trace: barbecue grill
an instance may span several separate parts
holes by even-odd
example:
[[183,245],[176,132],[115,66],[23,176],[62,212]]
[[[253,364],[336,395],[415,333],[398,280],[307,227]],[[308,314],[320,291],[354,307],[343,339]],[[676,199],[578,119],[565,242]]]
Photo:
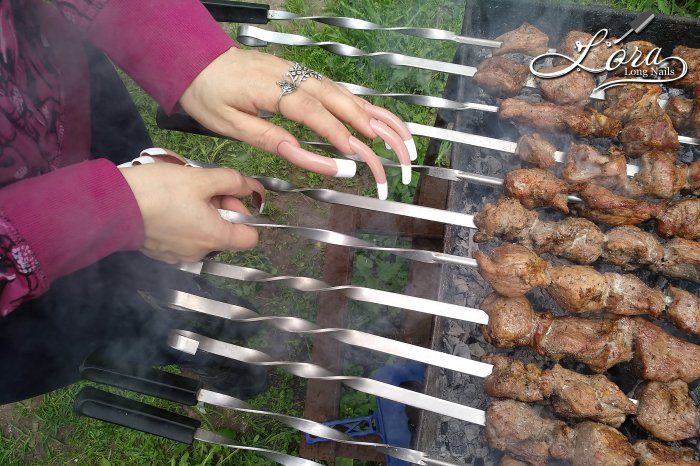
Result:
[[[438,301],[468,308],[463,311],[471,314],[467,321],[453,317],[454,307],[435,305],[430,349],[475,360],[494,350],[483,339],[478,310],[484,297],[490,292],[489,285],[479,276],[470,259],[476,248],[473,238],[475,231],[463,216],[456,214],[438,220],[447,224],[443,254],[393,248],[390,252],[418,261],[441,264],[437,294]],[[613,35],[622,36],[635,21],[636,14],[597,7],[565,6],[526,1],[467,1],[462,35],[477,38],[491,38],[518,27],[525,20],[549,35],[551,43],[555,43],[573,29],[594,32],[606,26]],[[381,339],[342,329],[318,329],[328,325],[284,318],[259,318],[278,322],[282,329],[299,333],[322,333],[331,335],[347,344],[362,345],[363,337],[368,347],[398,356],[406,356],[428,363],[423,393],[439,400],[458,403],[464,407],[487,409],[488,397],[483,391],[481,378],[489,372],[484,366],[448,356],[438,363],[430,353],[416,350],[412,357],[404,344],[385,342]],[[496,464],[501,455],[486,444],[477,411],[467,409],[450,411],[450,405],[417,396],[409,404],[422,408],[414,437],[414,447],[418,452],[402,452],[406,459],[425,451],[427,464],[439,464],[440,460],[457,464]],[[460,175],[456,172],[422,169],[426,174],[451,179],[447,197],[448,209],[457,213],[477,213],[486,202],[494,202],[501,192],[496,180],[520,165],[517,158],[501,149],[513,144],[493,145],[488,150],[469,140],[466,144],[454,144],[451,156],[452,168],[475,176]],[[517,127],[498,119],[486,106],[498,103],[477,87],[469,77],[452,75],[443,97],[453,102],[471,102],[471,109],[451,104],[440,110],[439,121],[449,124],[456,131],[508,141],[518,140]],[[335,377],[329,368],[276,361],[270,356],[230,345],[226,346],[195,334],[175,332],[172,346],[190,352],[201,349],[248,362],[285,367],[299,376],[320,379]],[[655,43],[667,52],[680,43],[692,47],[700,47],[700,20],[659,16],[644,31],[643,38]],[[267,188],[275,191],[300,193],[328,202],[378,210],[432,220],[435,213],[369,201],[363,202],[319,190],[299,189],[280,180],[260,179]],[[302,291],[329,290],[330,284],[297,277],[272,277],[254,270],[205,264],[199,268],[184,268],[191,273],[210,273],[248,281],[277,281]],[[263,226],[287,228],[302,236],[347,246],[373,249],[372,245],[355,238],[328,235],[323,231],[271,224],[259,219],[223,213],[228,220]],[[204,300],[179,296],[168,303],[174,307],[239,320],[260,319],[244,310],[219,309],[220,302],[197,308]],[[620,364],[606,374],[628,394],[633,390],[638,381],[630,364]],[[405,392],[353,377],[342,377],[349,386],[368,392],[401,398]],[[490,49],[463,45],[455,58],[455,66],[474,66],[490,54]],[[335,288],[351,299],[388,303],[391,298],[373,290],[361,290],[356,287]],[[556,309],[551,299],[539,289],[529,294],[536,309]],[[631,441],[649,436],[628,419],[621,429]],[[663,286],[669,280],[646,270],[636,274],[650,286]],[[680,159],[687,162],[700,159],[697,141],[689,141]],[[548,362],[527,350],[508,351],[522,360],[546,366]],[[456,136],[409,124],[412,133],[420,135],[445,134],[459,141]],[[420,302],[404,299],[405,308],[420,312]],[[700,295],[700,285],[672,283]],[[373,91],[348,84],[349,89],[362,95],[371,95]],[[255,44],[254,28],[242,28],[248,40]],[[565,366],[586,374],[583,364],[569,363]],[[682,442],[700,452],[698,438]],[[696,400],[700,399],[700,388],[697,382],[690,387]],[[561,135],[557,147],[565,147],[571,136]],[[671,334],[680,332],[669,325],[663,326]],[[263,17],[252,15],[255,22],[265,22]],[[605,142],[593,140],[591,144],[603,146]],[[603,264],[601,270],[615,270]],[[392,452],[385,445],[379,450]],[[341,51],[348,48],[332,46]]]

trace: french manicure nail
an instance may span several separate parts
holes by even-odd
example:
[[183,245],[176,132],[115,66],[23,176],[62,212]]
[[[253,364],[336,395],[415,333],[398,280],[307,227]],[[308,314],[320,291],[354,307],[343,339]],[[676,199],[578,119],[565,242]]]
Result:
[[402,182],[406,185],[411,183],[411,163],[408,150],[398,134],[391,129],[388,125],[376,119],[370,119],[370,125],[372,128],[394,151],[401,164],[402,174]]
[[168,155],[168,153],[165,149],[159,148],[148,148],[141,151],[140,156],[148,155],[151,156]]
[[410,160],[413,161],[417,160],[417,156],[418,156],[416,147],[415,142],[412,137],[404,140],[404,143],[407,148],[408,152],[409,152]]
[[377,195],[378,199],[382,200],[386,200],[388,197],[388,184],[386,183],[377,183]]

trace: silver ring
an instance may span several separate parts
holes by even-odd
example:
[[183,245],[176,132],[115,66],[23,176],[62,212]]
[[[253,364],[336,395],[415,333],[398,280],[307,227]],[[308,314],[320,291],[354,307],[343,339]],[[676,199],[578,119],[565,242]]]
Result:
[[312,77],[316,79],[321,80],[323,75],[298,63],[294,63],[292,67],[288,71],[286,75],[290,78],[293,84],[298,87],[304,81],[309,77]]
[[281,80],[283,81],[278,81],[277,84],[281,89],[281,91],[280,95],[278,99],[278,105],[282,98],[283,97],[292,93],[297,90],[298,86],[297,86],[292,82],[285,80]]

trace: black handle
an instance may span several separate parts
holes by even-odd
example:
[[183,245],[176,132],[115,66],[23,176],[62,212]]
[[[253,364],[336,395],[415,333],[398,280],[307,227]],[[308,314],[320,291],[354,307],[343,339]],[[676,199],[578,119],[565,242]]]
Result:
[[197,397],[202,384],[196,380],[183,376],[149,368],[138,370],[118,368],[111,364],[105,362],[99,355],[94,354],[86,358],[80,367],[80,373],[83,378],[99,383],[129,390],[186,405],[194,405],[198,402]]
[[222,0],[201,0],[203,4],[216,21],[221,22],[246,23],[253,24],[268,24],[268,15],[269,5],[242,2]]
[[80,415],[89,417],[127,427],[173,440],[181,443],[192,444],[196,430],[202,425],[200,421],[110,393],[91,387],[85,387],[79,392],[74,404],[75,411]]

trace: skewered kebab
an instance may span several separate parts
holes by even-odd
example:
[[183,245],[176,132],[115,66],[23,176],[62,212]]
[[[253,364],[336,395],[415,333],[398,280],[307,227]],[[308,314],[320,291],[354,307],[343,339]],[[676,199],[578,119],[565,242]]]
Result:
[[637,407],[617,386],[603,375],[586,376],[569,370],[557,364],[552,369],[544,370],[533,364],[525,364],[514,358],[499,354],[491,354],[481,358],[482,362],[486,362],[494,365],[493,372],[484,381],[484,391],[492,397],[509,398],[524,402],[536,402],[551,398],[552,409],[558,415],[575,419],[589,419],[618,428],[625,420],[627,415],[637,413]]
[[[677,46],[672,50],[672,55],[682,58],[688,64],[688,71],[686,75],[679,80],[674,82],[674,85],[681,87],[691,88],[695,88],[700,85],[700,49],[683,46]],[[674,68],[679,74],[682,69],[680,63],[675,63]]]
[[572,427],[561,421],[541,416],[538,409],[528,404],[513,400],[492,400],[486,412],[486,438],[489,445],[535,466],[546,466],[548,458],[570,461],[573,466],[633,466],[636,461],[636,453],[623,434],[611,427],[600,423],[584,422]]
[[680,328],[694,335],[700,335],[700,316],[697,311],[700,307],[700,299],[692,295],[674,291],[670,296],[664,294],[661,290],[648,287],[636,276],[627,274],[603,273],[596,271],[593,267],[580,265],[566,266],[553,266],[526,247],[515,244],[505,244],[488,252],[476,251],[473,255],[477,262],[479,273],[497,292],[510,297],[522,296],[534,288],[544,288],[552,299],[564,309],[574,312],[586,312],[606,310],[619,315],[642,315],[647,314],[658,319],[668,319]]
[[508,398],[523,402],[539,402],[549,398],[554,413],[561,417],[576,420],[588,419],[615,427],[622,425],[627,415],[634,414],[637,423],[654,436],[665,441],[679,441],[697,436],[700,428],[700,414],[689,395],[687,383],[677,380],[669,383],[647,382],[637,389],[638,407],[612,382],[601,374],[590,376],[571,371],[557,364],[551,369],[543,370],[535,364],[525,364],[517,359],[501,354],[490,354],[482,358],[482,362],[494,364],[493,372],[484,380],[484,390],[488,395],[498,398]]
[[[507,197],[502,197],[494,204],[487,203],[474,217],[474,222],[479,230],[474,236],[475,242],[484,242],[496,237],[508,241],[519,243],[539,253],[549,253],[582,264],[591,264],[599,259],[627,270],[632,270],[643,267],[670,277],[683,279],[700,283],[700,243],[679,238],[675,238],[663,244],[658,241],[657,237],[634,226],[620,226],[603,233],[598,226],[587,219],[572,217],[559,221],[548,221],[539,219],[536,212],[525,209],[517,200]],[[684,329],[691,332],[700,331],[700,321],[691,326],[697,330]]]
[[555,317],[548,311],[535,313],[528,299],[523,296],[507,297],[493,293],[485,298],[481,307],[489,316],[489,324],[481,329],[487,342],[498,348],[509,349],[521,347],[531,347],[541,355],[546,355],[556,361],[569,357],[586,365],[596,373],[601,373],[622,362],[634,361],[638,375],[645,380],[668,382],[679,379],[689,383],[700,378],[700,347],[671,335],[644,319],[633,317],[607,317],[601,318]]
[[631,466],[635,464],[642,466],[700,466],[700,462],[693,459],[694,454],[692,448],[679,448],[666,446],[654,441],[641,440],[631,445],[623,434],[612,427],[593,422],[584,422],[571,427],[561,421],[548,417],[542,416],[540,409],[518,401],[510,400],[493,400],[486,413],[486,438],[491,446],[505,452],[513,457],[506,457],[501,465],[516,466],[526,464],[537,466],[545,466],[549,458],[567,460],[574,466]]

